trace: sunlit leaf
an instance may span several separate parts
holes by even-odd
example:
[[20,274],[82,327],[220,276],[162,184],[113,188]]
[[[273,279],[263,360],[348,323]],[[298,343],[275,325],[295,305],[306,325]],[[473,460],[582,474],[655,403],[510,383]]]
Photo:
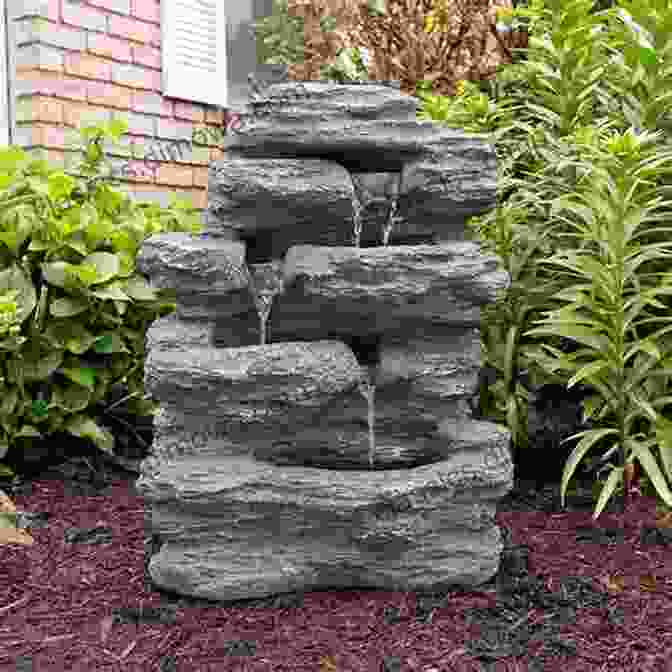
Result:
[[657,58],[655,50],[650,48],[644,47],[640,47],[639,54],[640,60],[642,64],[650,67],[655,66],[657,62]]
[[96,370],[90,367],[84,367],[70,368],[64,367],[58,370],[66,377],[79,385],[89,388],[94,387],[96,380]]

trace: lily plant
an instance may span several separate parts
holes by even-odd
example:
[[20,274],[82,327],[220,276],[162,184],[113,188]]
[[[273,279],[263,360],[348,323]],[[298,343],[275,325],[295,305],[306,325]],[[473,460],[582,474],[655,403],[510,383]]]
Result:
[[[485,363],[502,375],[481,394],[481,413],[508,424],[518,459],[525,458],[528,384],[559,383],[571,387],[580,381],[595,394],[584,402],[584,419],[593,418],[603,433],[571,437],[585,439],[570,457],[563,473],[563,497],[574,469],[590,449],[608,443],[603,462],[620,450],[618,460],[600,494],[594,518],[624,480],[626,497],[634,462],[639,462],[659,497],[670,507],[669,404],[672,379],[669,363],[672,341],[658,320],[669,316],[669,231],[662,223],[672,219],[666,196],[669,190],[670,104],[672,97],[672,9],[665,0],[620,0],[618,8],[594,13],[592,0],[534,0],[526,7],[499,14],[499,22],[509,26],[517,15],[528,20],[529,43],[520,60],[499,68],[491,100],[482,92],[485,82],[462,87],[456,97],[431,97],[426,89],[418,93],[426,103],[420,113],[493,142],[498,158],[498,200],[494,210],[470,219],[467,234],[499,256],[512,281],[505,295],[482,310],[482,344]],[[620,306],[624,311],[621,324],[615,321]]]
[[[670,237],[672,228],[659,225],[668,219],[672,201],[655,179],[672,173],[672,149],[662,149],[659,142],[661,133],[635,133],[629,129],[585,150],[593,155],[593,161],[583,167],[592,171],[574,194],[559,196],[551,205],[551,217],[564,220],[583,247],[582,251],[563,249],[541,263],[567,270],[577,280],[554,297],[567,305],[547,312],[540,326],[523,334],[563,336],[584,346],[570,355],[546,344],[540,347],[554,356],[545,362],[550,371],[560,368],[572,375],[567,384],[568,388],[583,380],[598,393],[584,402],[587,418],[612,416],[612,426],[580,432],[564,440],[582,438],[567,460],[562,476],[561,499],[563,506],[568,482],[582,458],[602,441],[611,444],[607,455],[619,450],[619,466],[612,467],[597,503],[593,518],[597,518],[618,485],[623,481],[627,465],[637,458],[665,504],[672,506],[672,494],[664,474],[672,483],[672,423],[661,412],[672,403],[672,396],[660,396],[660,386],[649,381],[672,375],[672,353],[657,345],[672,328],[672,315],[654,316],[649,307],[667,310],[660,297],[672,295],[672,241],[655,243],[643,241],[652,228]],[[666,259],[668,271],[643,273],[648,261]],[[663,324],[658,330],[641,337],[644,325]],[[648,423],[652,432],[634,431],[637,421]],[[662,471],[651,449],[658,446]]]

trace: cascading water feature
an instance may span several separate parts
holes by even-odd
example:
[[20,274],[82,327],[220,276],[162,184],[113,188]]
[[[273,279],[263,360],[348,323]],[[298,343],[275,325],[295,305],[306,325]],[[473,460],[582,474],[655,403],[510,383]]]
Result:
[[151,452],[136,487],[151,509],[151,528],[165,543],[147,566],[154,583],[185,595],[227,600],[339,586],[411,591],[442,585],[478,586],[495,574],[502,542],[494,517],[496,502],[512,487],[510,432],[469,415],[466,402],[476,389],[480,358],[479,309],[508,285],[508,275],[475,244],[450,237],[468,218],[496,206],[496,153],[481,139],[417,119],[415,100],[376,83],[352,86],[321,82],[275,85],[265,99],[252,104],[248,119],[226,156],[209,167],[207,235],[160,234],[144,241],[137,268],[158,287],[176,287],[178,315],[161,318],[147,331],[146,390],[161,403]]

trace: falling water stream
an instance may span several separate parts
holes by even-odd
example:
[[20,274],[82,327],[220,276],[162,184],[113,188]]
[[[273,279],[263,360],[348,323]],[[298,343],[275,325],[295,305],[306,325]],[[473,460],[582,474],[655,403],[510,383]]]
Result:
[[370,466],[373,466],[373,458],[375,451],[375,436],[374,432],[375,418],[375,406],[374,402],[375,394],[375,385],[371,381],[370,375],[367,375],[367,379],[359,384],[358,389],[367,401],[368,405],[368,413],[367,417],[368,421],[369,437],[369,460]]
[[[265,346],[267,335],[267,323],[275,297],[283,292],[282,280],[278,281],[277,275],[273,271],[272,264],[257,264],[254,275],[248,268],[249,284],[253,297],[260,324],[260,344]],[[359,384],[358,389],[367,401],[368,407],[367,417],[369,433],[369,463],[372,467],[375,450],[375,385],[371,380],[371,374],[367,371],[366,380]],[[398,198],[401,188],[401,172],[398,177],[396,193],[391,196],[391,203],[387,218],[383,228],[383,247],[387,246],[397,218],[398,204]],[[353,178],[355,185],[353,229],[355,247],[360,248],[362,226],[362,214],[364,207],[357,188],[357,184]]]
[[[362,225],[362,212],[364,208],[362,197],[362,187],[353,175],[353,184],[355,187],[355,192],[353,200],[354,212],[353,223],[354,246],[360,248]],[[386,221],[383,226],[383,247],[388,246],[390,235],[394,228],[394,225],[397,220],[398,203],[398,199],[401,192],[402,174],[399,173],[397,179],[396,192],[390,196],[390,207]]]
[[388,244],[390,235],[394,227],[394,225],[397,220],[398,200],[401,193],[403,176],[400,171],[397,178],[396,192],[391,197],[391,202],[387,220],[383,228],[383,245],[385,248]]
[[266,264],[257,264],[253,274],[247,266],[249,285],[254,301],[260,324],[260,345],[265,345],[267,337],[267,323],[275,297],[283,292],[282,278],[278,279],[278,275],[276,272],[276,264],[272,263]]
[[267,292],[260,292],[257,300],[255,300],[255,304],[260,321],[260,344],[265,346],[267,334],[267,322],[275,294]]
[[383,231],[383,246],[385,247],[388,245],[389,237],[393,229],[396,218],[396,214],[398,207],[398,199],[396,195],[391,198],[391,204],[390,209],[388,214],[388,218],[384,226]]
[[[367,401],[368,406],[369,450],[369,463],[372,467],[375,450],[375,435],[374,431],[375,417],[375,385],[371,380],[371,375],[367,373],[367,379],[357,387]],[[397,220],[398,202],[402,184],[402,173],[400,172],[397,177],[396,192],[391,195],[388,216],[383,226],[383,247],[388,246],[390,235]],[[360,248],[362,225],[362,212],[364,208],[361,196],[361,184],[353,177],[353,184],[355,188],[355,193],[353,201],[354,209],[353,225],[354,243],[355,247]]]
[[363,206],[361,201],[356,194],[354,200],[353,198],[354,212],[353,222],[354,228],[353,232],[354,236],[354,241],[355,247],[359,248],[360,244],[362,227],[362,216]]

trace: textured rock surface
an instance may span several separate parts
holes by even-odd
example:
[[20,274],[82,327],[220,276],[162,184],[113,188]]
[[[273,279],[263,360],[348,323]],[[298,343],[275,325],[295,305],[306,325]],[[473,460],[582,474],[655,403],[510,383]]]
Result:
[[248,457],[223,459],[217,454],[165,466],[153,480],[139,485],[139,491],[155,503],[151,527],[167,542],[152,560],[151,575],[162,586],[212,599],[254,597],[268,594],[269,584],[278,592],[288,592],[301,587],[374,585],[392,590],[405,590],[446,583],[469,584],[486,581],[498,563],[501,539],[494,521],[497,500],[510,491],[510,457],[500,438],[492,436],[487,448],[476,455],[464,451],[438,463],[414,469],[371,473],[270,465]]
[[[348,232],[347,220],[353,216],[359,200],[350,177],[351,211],[347,212],[347,191],[339,165],[353,173],[355,185],[362,184],[362,173],[398,173],[401,182],[398,189],[397,228],[391,233],[390,245],[399,240],[460,240],[464,235],[464,220],[494,207],[496,196],[496,159],[493,147],[482,139],[416,117],[418,100],[387,87],[371,85],[346,86],[322,82],[274,84],[267,89],[267,98],[251,103],[253,112],[242,116],[234,147],[211,166],[207,228],[217,236],[227,229],[273,228],[280,249],[274,249],[274,256],[282,256],[290,245],[282,243],[290,212],[296,221],[292,244],[301,244],[305,235],[306,209],[315,211],[313,243],[330,232],[334,235],[334,220],[341,214],[346,220],[341,236]],[[249,158],[248,169],[241,165],[241,155]],[[337,239],[319,244],[339,245]],[[286,186],[292,176],[296,186]]]
[[[472,242],[461,241],[464,218],[494,204],[494,150],[480,140],[414,120],[415,101],[385,86],[272,85],[225,160],[212,163],[207,231],[203,235],[161,234],[144,241],[136,266],[155,286],[175,289],[177,312],[154,322],[146,335],[145,390],[162,405],[155,420],[153,445],[136,486],[149,507],[149,527],[165,541],[147,567],[156,584],[182,594],[226,601],[329,586],[430,590],[438,585],[477,585],[494,576],[502,545],[494,517],[496,503],[514,484],[507,429],[472,417],[468,403],[477,388],[480,364],[480,308],[508,286],[508,276]],[[393,206],[398,213],[405,204],[385,247],[381,233]],[[363,224],[359,248],[352,232],[359,216]]]

